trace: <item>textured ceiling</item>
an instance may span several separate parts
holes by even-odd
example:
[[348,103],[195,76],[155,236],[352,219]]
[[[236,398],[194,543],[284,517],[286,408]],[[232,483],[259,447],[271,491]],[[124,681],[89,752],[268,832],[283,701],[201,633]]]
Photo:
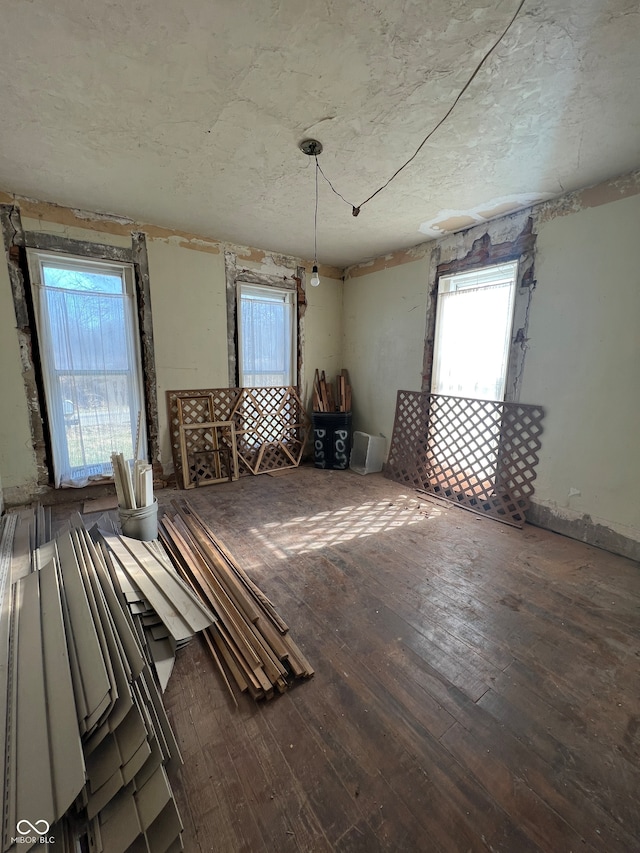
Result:
[[[195,0],[162,4],[149,0],[24,0],[3,5],[0,38],[0,188],[20,194],[308,258],[313,256],[314,165],[296,146],[309,135],[323,141],[322,168],[349,203],[360,204],[399,167],[443,116],[517,9],[518,0]],[[320,262],[341,266],[421,242],[427,237],[635,169],[640,163],[640,4],[633,0],[526,0],[518,18],[445,122],[401,175],[354,218],[349,207],[320,183],[318,253]]]

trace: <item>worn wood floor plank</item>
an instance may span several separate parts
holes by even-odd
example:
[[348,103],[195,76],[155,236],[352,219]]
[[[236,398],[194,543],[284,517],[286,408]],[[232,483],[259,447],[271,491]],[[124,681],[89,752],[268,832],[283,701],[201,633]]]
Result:
[[[550,707],[545,708],[531,695],[523,708],[514,708],[501,694],[490,691],[477,703],[512,736],[526,726],[527,742],[510,750],[510,755],[525,754],[525,760],[535,767],[539,779],[543,780],[550,772],[558,787],[569,801],[579,808],[582,801],[595,789],[600,789],[599,801],[593,804],[587,816],[581,816],[580,824],[583,834],[591,832],[592,842],[604,838],[603,826],[619,845],[625,840],[628,826],[633,826],[638,816],[638,801],[632,790],[637,780],[637,768],[631,766],[618,752],[600,753],[584,758],[588,751],[588,738],[584,738],[561,718],[557,718]],[[629,849],[633,849],[634,839],[626,837]]]
[[[236,711],[199,641],[181,650],[164,698],[186,762],[171,774],[185,827],[187,853],[265,853],[409,851],[415,853],[600,851],[630,853],[640,836],[640,678],[640,573],[638,564],[537,528],[514,529],[487,521],[375,476],[302,467],[281,478],[251,478],[189,493],[189,501],[274,604],[317,673],[312,680],[262,705],[241,694]],[[160,505],[169,506],[175,490],[158,494]]]
[[[352,735],[346,733],[347,720],[355,718],[368,746],[359,769],[372,768],[382,775],[389,789],[399,794],[423,828],[412,837],[429,837],[430,849],[453,851],[472,849],[478,838],[478,825],[482,830],[481,835],[487,839],[499,837],[509,839],[510,849],[529,850],[531,846],[513,823],[480,789],[474,790],[466,785],[466,774],[448,752],[420,725],[420,718],[415,718],[386,692],[383,684],[371,683],[372,672],[367,673],[367,682],[361,682],[359,662],[351,657],[349,647],[339,639],[322,637],[321,643],[309,651],[321,660],[320,670],[325,670],[323,648],[328,648],[326,663],[333,675],[331,682],[322,684],[323,693],[328,693],[322,706],[339,708],[343,720],[340,730],[347,743],[352,743]],[[389,834],[382,823],[378,828],[378,845],[374,849],[399,849],[392,844],[385,846],[384,840]],[[377,668],[380,674],[388,670],[388,663],[380,658]],[[390,810],[397,820],[398,811],[391,800]],[[469,827],[468,818],[474,813],[474,825]],[[382,801],[382,806],[389,801],[388,795]],[[314,618],[310,611],[308,619]]]

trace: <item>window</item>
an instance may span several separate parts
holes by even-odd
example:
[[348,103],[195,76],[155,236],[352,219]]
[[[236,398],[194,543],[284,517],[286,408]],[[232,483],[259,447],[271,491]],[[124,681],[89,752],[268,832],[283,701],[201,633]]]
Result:
[[296,296],[295,291],[238,282],[238,327],[239,383],[241,387],[263,387],[296,385]]
[[130,458],[134,455],[137,435],[140,455],[146,457],[146,449],[133,268],[130,264],[94,261],[46,252],[30,251],[28,255],[33,291],[42,370],[53,455],[55,486],[82,486],[92,480],[112,476],[110,454],[118,450]]
[[[432,388],[434,394],[494,401],[504,401],[511,341],[517,261],[440,277],[438,285]],[[458,421],[449,419],[449,410],[446,406],[432,411],[429,439],[430,459],[437,468],[443,485],[454,483],[468,495],[480,494],[496,480],[501,424],[498,418],[481,422],[471,406],[465,407],[471,416]]]
[[481,399],[504,400],[512,332],[517,261],[451,275],[441,276],[439,280],[437,305],[433,371],[432,376],[432,393]]

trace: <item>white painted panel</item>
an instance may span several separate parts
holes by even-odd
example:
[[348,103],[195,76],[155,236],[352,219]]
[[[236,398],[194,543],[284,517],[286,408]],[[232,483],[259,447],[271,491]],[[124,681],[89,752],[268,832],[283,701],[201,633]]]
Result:
[[34,824],[43,819],[52,824],[55,816],[55,807],[50,764],[47,759],[49,754],[49,739],[41,627],[38,573],[32,573],[18,582],[17,601],[19,608],[14,613],[17,625],[15,636],[18,648],[15,688],[17,693],[17,717],[15,721],[16,735],[15,745],[17,762],[16,779],[16,822],[26,820]]
[[161,764],[146,782],[143,787],[136,792],[135,797],[139,818],[143,829],[147,829],[159,815],[164,807],[171,797],[171,791],[164,767]]
[[168,802],[146,833],[148,846],[150,853],[170,853],[175,850],[179,851],[183,849],[179,837],[183,829],[181,820],[174,802]]
[[215,618],[200,602],[175,573],[169,572],[141,542],[123,537],[115,537],[107,536],[106,541],[134,585],[140,589],[176,640],[184,639],[211,625]]
[[70,534],[57,539],[65,600],[69,611],[70,624],[66,636],[72,640],[78,660],[81,688],[87,704],[87,725],[91,726],[90,720],[96,721],[111,703],[111,687],[103,655],[76,557],[72,547]]
[[129,785],[113,798],[100,815],[100,827],[105,853],[124,853],[141,832],[141,828],[133,794],[133,786]]
[[63,618],[58,575],[54,563],[50,562],[38,573],[41,595],[41,613],[44,667],[46,675],[47,713],[49,729],[49,753],[51,758],[56,814],[57,819],[70,807],[84,785],[85,767],[80,741]]

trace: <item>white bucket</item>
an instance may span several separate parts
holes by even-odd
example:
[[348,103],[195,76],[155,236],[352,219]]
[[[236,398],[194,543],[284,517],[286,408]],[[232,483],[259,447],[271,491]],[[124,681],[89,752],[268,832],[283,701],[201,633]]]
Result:
[[158,530],[157,513],[158,509],[157,498],[154,498],[153,504],[149,506],[135,509],[118,508],[121,528],[124,536],[144,541],[149,541],[157,538],[158,534]]

